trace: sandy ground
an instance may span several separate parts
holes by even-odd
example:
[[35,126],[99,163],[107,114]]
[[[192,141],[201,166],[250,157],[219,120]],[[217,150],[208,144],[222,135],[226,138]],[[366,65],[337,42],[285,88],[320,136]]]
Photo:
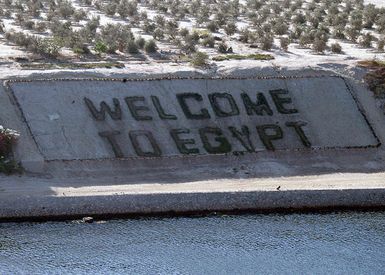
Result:
[[189,193],[233,192],[273,191],[308,190],[325,190],[364,189],[381,189],[385,188],[385,173],[375,173],[371,174],[359,173],[336,173],[324,175],[273,178],[245,179],[232,179],[210,180],[173,184],[156,183],[140,184],[127,184],[111,185],[107,183],[98,185],[93,185],[70,183],[66,186],[56,186],[63,184],[54,180],[34,179],[25,177],[8,177],[6,182],[1,181],[0,188],[0,198],[8,198],[12,196],[43,196],[48,195],[58,197],[106,196],[113,195],[142,194],[166,194]]
[[373,4],[379,7],[385,7],[385,1],[383,0],[365,0],[365,2],[364,0],[365,4]]

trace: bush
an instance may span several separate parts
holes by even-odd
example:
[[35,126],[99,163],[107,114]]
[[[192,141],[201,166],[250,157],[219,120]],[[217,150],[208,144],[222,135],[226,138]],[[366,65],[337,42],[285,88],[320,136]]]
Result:
[[127,45],[127,52],[131,54],[137,54],[139,52],[137,42],[136,44],[135,40],[130,40]]
[[227,47],[229,46],[225,43],[223,42],[219,44],[218,47],[218,52],[227,54],[228,53],[233,53],[232,47]]
[[365,34],[361,37],[359,41],[359,45],[366,48],[370,48],[372,46],[372,42],[374,38],[370,33],[367,33]]
[[100,28],[99,41],[103,42],[108,47],[107,52],[110,53],[115,53],[117,49],[118,50],[122,52],[124,52],[128,42],[134,38],[130,28],[126,25],[118,24],[108,24],[106,25],[105,25]]
[[79,55],[88,54],[90,53],[90,51],[87,44],[77,43],[72,47],[73,52]]
[[262,50],[268,51],[272,48],[273,44],[274,41],[272,36],[268,34],[267,34],[259,39],[260,41],[260,46]]
[[340,44],[338,43],[333,43],[331,46],[331,50],[333,53],[337,53],[338,54],[342,53],[342,48]]
[[57,9],[58,13],[62,18],[66,19],[72,16],[73,15],[75,10],[70,1],[60,1],[59,3],[59,7]]
[[156,44],[155,40],[151,39],[152,40],[148,40],[145,44],[144,48],[147,53],[154,53],[156,52],[158,48]]
[[285,37],[281,37],[280,40],[280,46],[284,51],[288,51],[288,47],[290,43],[290,40],[289,39]]
[[210,35],[210,36],[207,37],[203,39],[201,44],[206,47],[213,48],[214,48],[215,42],[215,41],[214,37]]
[[350,41],[355,43],[356,42],[360,32],[354,28],[350,27],[349,27],[347,28],[346,29],[346,35]]
[[29,49],[39,54],[53,58],[55,58],[59,55],[59,51],[62,46],[60,41],[58,39],[40,38],[34,37],[32,38],[32,42],[29,46],[28,49]]
[[106,53],[108,48],[106,47],[108,46],[101,41],[97,41],[94,47],[95,52],[97,52],[99,54]]
[[219,27],[216,22],[210,21],[212,22],[209,22],[206,26],[207,29],[214,33],[217,32],[218,32],[219,28]]
[[87,15],[85,11],[83,10],[76,10],[73,15],[75,21],[78,22],[81,20],[85,20],[87,17]]
[[39,32],[46,32],[47,28],[47,26],[45,22],[37,22],[35,25],[35,30]]
[[164,33],[162,29],[160,28],[156,28],[153,33],[153,38],[157,40],[162,40],[164,37]]
[[154,18],[155,23],[159,26],[157,27],[164,27],[165,25],[165,17],[161,15],[156,15]]
[[103,7],[105,13],[109,16],[114,16],[116,12],[117,8],[117,4],[115,3],[109,3],[105,5],[104,8]]
[[5,28],[3,23],[2,22],[1,20],[0,22],[0,33],[4,33],[5,32]]
[[30,30],[34,29],[35,26],[35,22],[33,20],[30,20],[22,22],[22,25],[25,29]]
[[185,36],[189,35],[189,30],[186,28],[181,28],[179,32],[179,35],[182,37],[187,37]]
[[316,38],[313,43],[312,48],[315,51],[319,53],[323,53],[326,49],[326,42],[324,40],[317,38]]
[[224,28],[226,34],[230,36],[234,34],[235,34],[235,33],[237,30],[236,24],[233,22],[229,22]]
[[12,153],[12,147],[13,145],[19,137],[19,133],[13,130],[5,128],[4,127],[0,125],[0,173],[11,174],[17,172],[21,172],[21,167],[13,160]]
[[146,42],[144,38],[143,37],[139,37],[135,40],[137,45],[137,46],[139,49],[143,49],[145,45]]
[[378,40],[377,45],[377,49],[379,52],[383,52],[384,51],[385,43],[385,39],[383,38],[382,38]]
[[206,53],[200,52],[198,51],[192,55],[191,64],[196,67],[201,67],[207,65],[208,55]]

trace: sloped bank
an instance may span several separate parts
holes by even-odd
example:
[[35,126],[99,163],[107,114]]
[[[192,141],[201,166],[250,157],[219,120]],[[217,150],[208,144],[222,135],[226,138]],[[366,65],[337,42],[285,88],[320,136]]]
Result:
[[257,70],[233,70],[224,74],[199,74],[195,72],[152,74],[124,74],[90,76],[85,73],[76,76],[45,74],[34,77],[4,79],[0,94],[2,105],[0,117],[2,124],[19,131],[21,135],[14,153],[26,171],[22,176],[2,177],[0,184],[0,219],[52,218],[91,215],[105,215],[180,213],[215,211],[256,210],[263,211],[350,208],[376,208],[385,206],[384,151],[381,146],[385,136],[385,119],[369,92],[355,80],[337,74],[331,71],[287,69],[278,71],[267,67]]

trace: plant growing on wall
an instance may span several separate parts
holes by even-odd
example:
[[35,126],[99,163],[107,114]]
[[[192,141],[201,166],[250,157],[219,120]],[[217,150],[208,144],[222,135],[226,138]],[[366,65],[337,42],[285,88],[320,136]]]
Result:
[[1,125],[0,126],[0,173],[10,174],[16,172],[20,171],[20,166],[13,160],[12,153],[12,147],[14,143],[15,143],[19,136],[18,132],[11,129],[5,128]]

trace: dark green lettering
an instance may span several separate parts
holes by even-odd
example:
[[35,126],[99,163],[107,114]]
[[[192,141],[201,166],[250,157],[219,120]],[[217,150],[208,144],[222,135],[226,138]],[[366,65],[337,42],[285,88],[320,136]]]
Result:
[[254,152],[255,150],[255,149],[250,139],[250,132],[248,127],[246,126],[242,126],[240,132],[237,128],[233,127],[229,127],[229,129],[234,137],[238,139],[248,152]]
[[189,134],[191,130],[187,129],[172,129],[171,131],[170,129],[170,134],[174,141],[180,153],[185,154],[198,154],[199,152],[200,151],[196,148],[187,148],[186,145],[193,145],[195,144],[195,140],[193,139],[184,139],[180,138],[179,134]]
[[255,102],[254,103],[246,93],[242,93],[241,96],[242,99],[248,115],[253,115],[254,113],[261,116],[265,115],[263,113],[265,112],[267,115],[272,116],[273,112],[270,107],[263,93],[257,93],[257,101]]
[[100,121],[104,121],[106,117],[106,112],[108,113],[113,120],[121,120],[122,116],[119,99],[113,98],[113,104],[115,108],[115,111],[112,111],[110,107],[106,102],[102,101],[100,104],[100,111],[97,110],[95,106],[91,100],[85,97],[84,96],[84,101],[86,105],[95,119]]
[[154,96],[151,96],[152,101],[157,111],[160,118],[162,119],[177,120],[177,117],[175,115],[167,114],[164,109],[161,105],[159,100],[158,97]]
[[288,90],[282,89],[279,89],[275,90],[271,90],[269,91],[272,98],[279,113],[284,114],[289,114],[298,113],[297,109],[293,108],[292,109],[288,109],[283,105],[292,103],[292,99],[289,97],[281,97],[281,95],[287,95],[289,94]]
[[[237,106],[235,101],[231,95],[227,93],[213,93],[208,95],[211,104],[216,116],[221,117],[226,117],[230,116],[239,115],[239,111],[238,106]],[[232,110],[228,111],[223,110],[218,101],[220,99],[226,100],[229,104],[231,108],[231,109]]]
[[[160,157],[162,153],[160,148],[156,142],[155,138],[154,137],[150,131],[143,131],[139,130],[137,131],[130,131],[129,134],[130,139],[135,151],[138,156],[147,157]],[[153,150],[151,151],[147,151],[147,152],[142,149],[139,141],[139,137],[145,137],[149,142],[150,143]]]
[[[272,124],[265,124],[267,125],[256,126],[260,138],[267,150],[275,150],[275,148],[271,141],[281,139],[283,138],[283,134],[282,130],[278,125]],[[268,131],[272,131],[275,133],[270,134],[269,135]]]
[[309,140],[305,134],[302,128],[302,127],[307,125],[307,123],[306,122],[302,122],[298,121],[296,122],[286,122],[286,126],[294,128],[295,131],[299,137],[302,143],[305,147],[310,148],[311,146],[311,144]]
[[[212,127],[206,127],[204,128],[199,129],[199,133],[203,144],[206,151],[210,154],[222,154],[231,152],[232,146],[224,136],[220,128]],[[209,134],[211,135],[215,135],[215,141],[219,143],[219,145],[215,146],[212,145],[209,140],[208,136]]]
[[106,138],[106,139],[111,146],[113,151],[116,158],[123,158],[124,156],[122,151],[120,147],[115,138],[116,135],[120,135],[120,131],[104,131],[98,133],[100,137]]
[[202,108],[198,114],[193,114],[190,110],[186,102],[186,99],[192,99],[198,101],[198,102],[203,101],[203,99],[201,95],[197,93],[182,93],[176,95],[178,101],[187,119],[210,119],[210,116],[208,110],[204,108]]
[[129,97],[126,97],[125,100],[128,107],[131,113],[131,114],[135,120],[152,120],[152,117],[150,116],[141,115],[140,112],[143,111],[149,111],[149,108],[146,106],[138,106],[134,103],[139,102],[145,102],[145,98],[142,96],[133,96]]

